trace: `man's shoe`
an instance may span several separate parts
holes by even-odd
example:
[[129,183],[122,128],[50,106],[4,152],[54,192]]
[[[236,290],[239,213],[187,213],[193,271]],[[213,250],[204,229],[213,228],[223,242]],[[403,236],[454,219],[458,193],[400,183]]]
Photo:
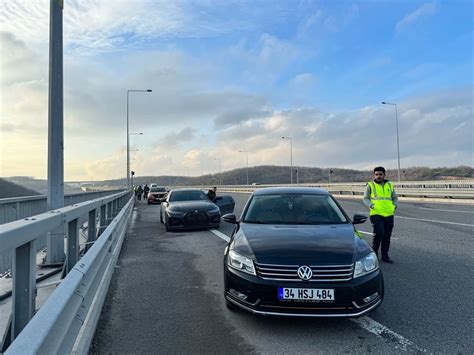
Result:
[[395,262],[388,256],[383,256],[382,259],[382,261],[388,263],[392,264]]

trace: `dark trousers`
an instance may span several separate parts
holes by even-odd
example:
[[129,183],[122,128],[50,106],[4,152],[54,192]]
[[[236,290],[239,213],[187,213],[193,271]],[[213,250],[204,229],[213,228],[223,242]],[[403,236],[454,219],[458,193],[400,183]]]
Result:
[[390,242],[392,232],[394,224],[394,216],[385,217],[378,215],[373,215],[369,217],[373,227],[374,234],[373,243],[373,250],[378,254],[379,247],[381,246],[381,251],[382,257],[387,257],[389,252]]

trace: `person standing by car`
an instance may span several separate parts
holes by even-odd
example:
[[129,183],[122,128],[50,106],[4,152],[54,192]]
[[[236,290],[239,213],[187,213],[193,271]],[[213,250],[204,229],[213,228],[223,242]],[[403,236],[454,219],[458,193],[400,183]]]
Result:
[[367,183],[367,187],[363,199],[364,203],[370,210],[370,220],[373,226],[374,237],[373,240],[373,250],[378,255],[379,246],[381,250],[382,261],[389,263],[393,263],[393,261],[389,256],[390,241],[394,223],[394,212],[398,205],[398,198],[391,181],[385,179],[385,167],[378,167],[374,168],[374,180]]
[[207,194],[210,201],[214,202],[216,201],[217,193],[217,188],[215,187],[211,188],[213,189],[209,189]]
[[136,197],[139,202],[141,199],[141,195],[142,197],[143,190],[141,185],[140,184],[137,188],[136,193]]
[[143,191],[143,195],[145,202],[147,199],[148,194],[150,190],[150,189],[147,184],[144,187]]

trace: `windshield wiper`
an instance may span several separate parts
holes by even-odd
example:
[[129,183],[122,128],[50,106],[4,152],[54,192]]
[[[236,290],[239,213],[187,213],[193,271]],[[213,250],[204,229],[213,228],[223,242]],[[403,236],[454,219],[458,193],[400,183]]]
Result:
[[268,223],[263,221],[257,220],[253,221],[244,221],[244,223],[259,224],[268,224]]

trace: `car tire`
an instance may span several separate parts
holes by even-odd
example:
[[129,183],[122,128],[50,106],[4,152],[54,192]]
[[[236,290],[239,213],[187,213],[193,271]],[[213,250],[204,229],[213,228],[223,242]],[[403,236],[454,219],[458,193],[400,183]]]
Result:
[[164,223],[163,218],[161,211],[160,209],[160,223]]
[[165,229],[167,232],[170,231],[169,222],[167,218],[165,216],[165,222],[164,220],[165,228]]

